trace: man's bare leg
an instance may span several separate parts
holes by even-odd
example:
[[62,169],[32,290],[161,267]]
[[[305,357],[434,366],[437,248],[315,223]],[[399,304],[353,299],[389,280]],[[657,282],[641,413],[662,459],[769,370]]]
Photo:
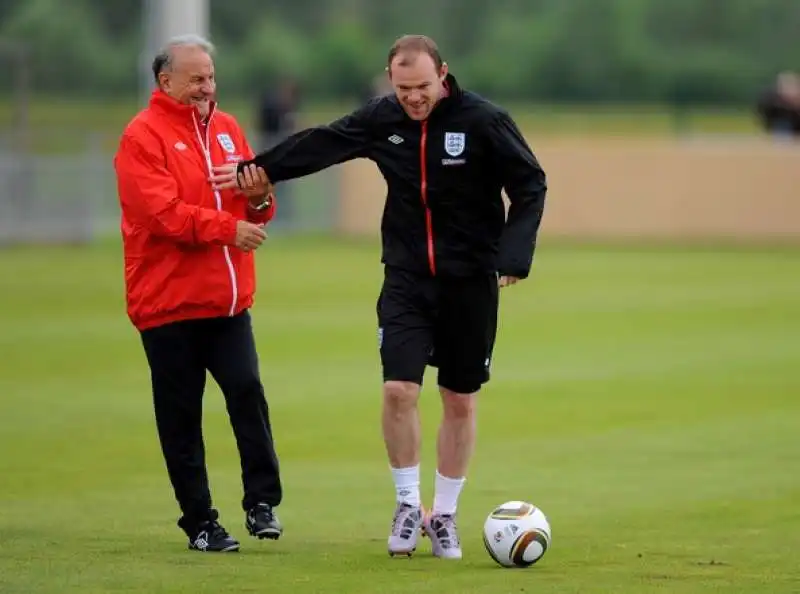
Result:
[[433,509],[430,516],[426,521],[426,531],[432,542],[434,556],[451,559],[460,559],[462,555],[455,519],[458,502],[474,447],[476,438],[476,394],[462,394],[440,387],[443,406],[443,415],[438,435],[437,450],[438,456]]
[[415,549],[422,522],[422,516],[420,490],[420,467],[419,462],[421,442],[421,427],[417,405],[420,392],[420,385],[411,382],[389,381],[384,383],[383,392],[382,428],[386,450],[392,471],[396,492],[397,505],[388,544],[389,554],[411,554]]
[[[438,472],[441,476],[453,479],[463,480],[466,475],[476,441],[476,414],[477,394],[460,394],[444,388],[440,388],[443,407],[443,415],[438,434],[437,451],[438,462],[437,467]],[[452,513],[456,509],[451,509],[457,502],[446,502],[449,509],[437,510],[443,513]]]

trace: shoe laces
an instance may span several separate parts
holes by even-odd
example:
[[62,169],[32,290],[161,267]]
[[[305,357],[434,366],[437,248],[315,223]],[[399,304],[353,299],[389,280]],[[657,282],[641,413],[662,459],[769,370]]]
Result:
[[461,544],[458,534],[455,515],[443,514],[431,517],[430,526],[433,532],[443,548],[457,547]]
[[421,512],[418,508],[416,508],[404,503],[397,506],[392,523],[392,534],[405,538],[409,538],[417,525]]
[[217,521],[209,521],[203,525],[202,524],[200,534],[205,531],[209,538],[224,539],[229,536],[227,532],[221,524]]
[[264,503],[260,503],[253,507],[251,512],[254,518],[260,515],[264,516],[267,521],[272,521],[274,518],[274,513],[272,507],[268,504]]

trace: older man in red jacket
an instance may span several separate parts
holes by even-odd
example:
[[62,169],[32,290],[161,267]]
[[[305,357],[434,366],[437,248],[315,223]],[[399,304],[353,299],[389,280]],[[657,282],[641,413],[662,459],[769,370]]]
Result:
[[216,107],[212,46],[201,37],[189,36],[173,39],[153,61],[153,72],[157,85],[148,105],[125,128],[114,160],[120,201],[128,317],[140,333],[150,369],[157,427],[166,466],[182,514],[177,524],[187,533],[190,549],[206,551],[237,551],[240,543],[221,526],[211,500],[206,468],[202,432],[202,404],[207,370],[222,389],[240,454],[244,495],[245,525],[251,536],[278,539],[283,529],[274,511],[283,496],[267,404],[261,380],[249,310],[255,290],[254,253],[266,237],[264,229],[275,213],[274,198],[264,172],[251,167],[245,174],[253,181],[246,192],[213,189],[210,180],[215,167],[233,167],[254,155],[236,119]]

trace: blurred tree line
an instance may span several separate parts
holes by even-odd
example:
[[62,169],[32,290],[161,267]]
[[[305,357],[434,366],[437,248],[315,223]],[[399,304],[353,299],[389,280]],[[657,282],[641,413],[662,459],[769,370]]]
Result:
[[[424,33],[435,37],[452,69],[466,85],[495,98],[555,102],[668,102],[729,104],[748,103],[781,69],[800,68],[800,0],[402,0],[211,0],[211,36],[220,51],[217,61],[218,76],[225,94],[248,94],[262,89],[283,74],[298,77],[308,98],[341,99],[359,96],[370,79],[384,68],[387,49],[395,38],[405,33]],[[31,50],[33,86],[37,93],[100,95],[134,95],[137,91],[142,29],[142,0],[0,0],[0,38],[24,41]],[[0,67],[0,84],[5,93],[10,88],[11,68]]]

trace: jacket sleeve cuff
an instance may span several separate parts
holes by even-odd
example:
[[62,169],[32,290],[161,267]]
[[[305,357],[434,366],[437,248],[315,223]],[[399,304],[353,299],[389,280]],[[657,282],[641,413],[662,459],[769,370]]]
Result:
[[238,176],[243,173],[245,168],[254,165],[257,167],[261,167],[265,171],[270,183],[274,184],[282,180],[278,176],[278,164],[272,164],[268,166],[264,163],[260,161],[258,156],[251,159],[238,162],[236,171],[237,175],[237,185],[238,183]]
[[229,245],[236,245],[237,229],[237,224],[238,222],[232,215],[224,220],[222,227],[222,236],[221,238],[224,244]]
[[510,276],[522,279],[527,278],[530,272],[531,267],[531,263],[525,263],[511,259],[501,260],[498,269],[498,273],[502,276]]

